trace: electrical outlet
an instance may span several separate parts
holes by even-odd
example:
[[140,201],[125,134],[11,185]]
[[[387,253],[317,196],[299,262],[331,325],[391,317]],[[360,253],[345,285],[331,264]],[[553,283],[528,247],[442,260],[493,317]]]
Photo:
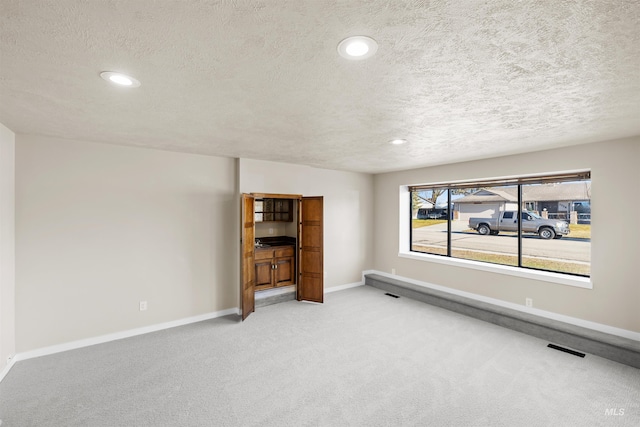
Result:
[[147,301],[140,301],[139,306],[139,310],[142,311],[146,311],[147,309]]
[[274,230],[273,228],[269,228],[269,233],[270,235],[274,234]]
[[526,307],[531,307],[529,308],[533,307],[533,302],[532,298],[527,298],[526,297],[525,302]]
[[396,269],[394,268],[391,269],[391,274],[394,275],[396,274]]

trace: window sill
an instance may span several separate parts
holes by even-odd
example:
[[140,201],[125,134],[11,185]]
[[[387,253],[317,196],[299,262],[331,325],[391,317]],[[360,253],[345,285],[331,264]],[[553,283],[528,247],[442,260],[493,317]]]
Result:
[[593,289],[591,278],[587,277],[574,276],[565,274],[527,269],[462,259],[411,252],[399,251],[398,256],[402,258],[431,262],[459,267],[467,268],[520,277],[530,279],[589,289]]

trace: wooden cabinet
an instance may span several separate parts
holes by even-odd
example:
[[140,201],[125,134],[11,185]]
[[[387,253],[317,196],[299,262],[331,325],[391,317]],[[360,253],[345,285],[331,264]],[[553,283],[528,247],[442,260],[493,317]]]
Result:
[[295,259],[293,246],[275,246],[277,247],[255,248],[255,289],[260,290],[295,284]]
[[[293,194],[260,193],[242,194],[242,272],[241,276],[242,296],[242,315],[243,321],[255,308],[255,291],[289,285],[295,286],[297,299],[322,303],[324,294],[323,249],[323,196],[305,197]],[[295,233],[296,237],[286,236],[260,237],[260,247],[255,247],[256,221],[276,220],[281,221],[291,221],[292,224],[284,226],[286,233]],[[274,199],[282,202],[274,204]],[[254,205],[260,200],[262,204]]]
[[293,222],[293,199],[269,198],[264,198],[262,199],[256,199],[255,204],[255,222]]

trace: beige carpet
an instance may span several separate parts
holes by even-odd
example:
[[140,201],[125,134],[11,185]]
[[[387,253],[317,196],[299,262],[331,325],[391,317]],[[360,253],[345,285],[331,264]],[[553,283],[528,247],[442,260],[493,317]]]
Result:
[[244,323],[228,317],[17,363],[0,385],[0,417],[3,426],[417,426],[640,426],[640,370],[590,355],[582,358],[547,348],[548,342],[405,298],[395,299],[374,288],[366,286],[326,295],[325,305],[288,302],[257,309]]

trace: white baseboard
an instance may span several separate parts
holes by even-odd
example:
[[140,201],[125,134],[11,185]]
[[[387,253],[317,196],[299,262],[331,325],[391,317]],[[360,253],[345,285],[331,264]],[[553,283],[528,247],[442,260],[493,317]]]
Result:
[[[1,382],[17,361],[30,359],[94,345],[167,329],[207,320],[232,314],[241,314],[239,308],[233,308],[224,310],[172,321],[148,326],[80,340],[70,342],[41,348],[21,353],[17,353],[4,368],[0,373],[0,380]],[[326,288],[324,292],[328,293],[339,291],[364,285],[364,281]]]
[[534,315],[578,326],[597,331],[637,341],[640,341],[640,333],[607,325],[597,323],[556,313],[538,309],[525,307],[525,306],[501,300],[467,292],[418,280],[374,270],[363,271],[363,276],[366,274],[375,274],[407,282],[416,285],[472,299]]
[[94,337],[51,346],[45,347],[16,354],[7,365],[0,374],[0,382],[4,378],[16,362],[29,359],[53,354],[117,340],[158,331],[212,319],[232,314],[240,314],[237,307],[228,309],[162,323]]
[[331,287],[327,288],[324,289],[324,294],[333,292],[340,291],[364,285],[364,281],[360,281],[362,282],[355,282],[353,283],[336,286]]
[[[21,353],[17,353],[4,368],[0,373],[0,382],[3,379],[17,361],[30,359],[94,345],[122,339],[144,334],[207,320],[232,314],[241,314],[238,308],[233,308],[224,310],[172,321],[129,330],[104,335],[36,349]],[[326,288],[324,292],[329,293],[364,285],[364,281]]]
[[[413,284],[469,298],[551,319],[634,340],[640,341],[640,333],[580,319],[538,309],[530,308],[500,300],[425,282],[375,270],[365,270],[362,274],[362,281],[353,283],[325,288],[325,293],[340,291],[364,285],[364,275],[369,274],[376,274],[405,281]],[[240,314],[238,307],[205,314],[158,324],[70,342],[46,347],[16,354],[0,373],[1,382],[17,361],[33,358],[108,342],[189,324],[212,319],[232,314]]]
[[15,356],[11,358],[11,359],[0,373],[0,382],[1,382],[11,369],[15,363],[17,361],[16,360]]

